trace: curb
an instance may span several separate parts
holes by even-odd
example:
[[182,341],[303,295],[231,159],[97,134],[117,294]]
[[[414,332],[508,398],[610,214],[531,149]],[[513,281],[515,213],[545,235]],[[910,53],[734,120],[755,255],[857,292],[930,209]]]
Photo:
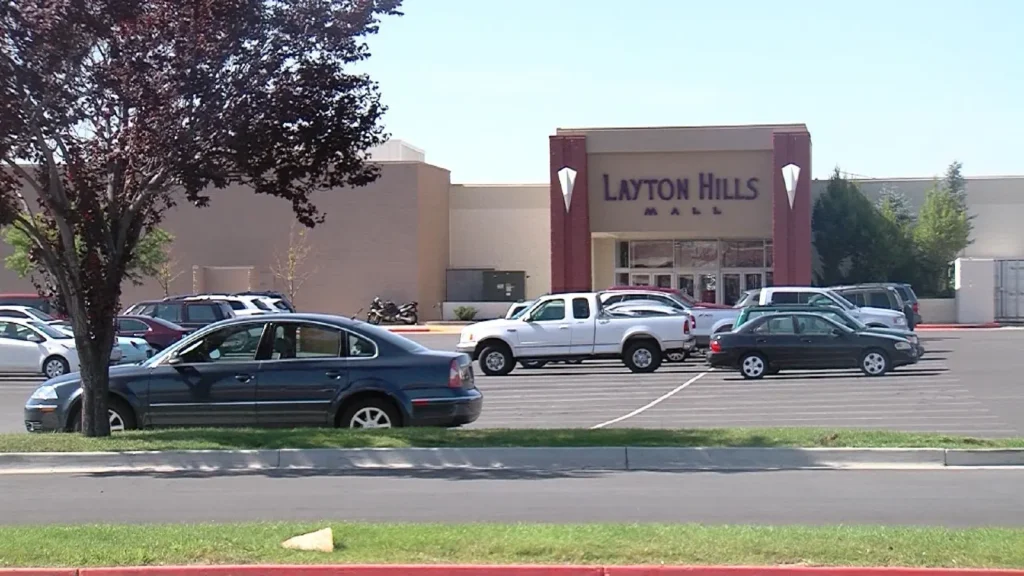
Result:
[[993,329],[1002,327],[1000,323],[992,322],[993,323],[970,324],[920,324],[915,326],[914,330],[945,330],[968,329]]
[[940,469],[950,467],[987,467],[1024,466],[1024,449],[864,448],[804,448],[564,447],[506,447],[502,448],[400,448],[166,451],[63,453],[0,453],[0,474],[132,472],[321,470],[334,471],[359,470],[523,470],[556,472],[609,471],[688,471],[838,469]]
[[790,566],[753,567],[741,566],[601,566],[555,565],[396,565],[249,565],[161,566],[106,568],[0,569],[0,575],[39,576],[297,576],[529,576],[807,576],[1024,576],[1024,570],[1002,569],[867,567],[824,567]]

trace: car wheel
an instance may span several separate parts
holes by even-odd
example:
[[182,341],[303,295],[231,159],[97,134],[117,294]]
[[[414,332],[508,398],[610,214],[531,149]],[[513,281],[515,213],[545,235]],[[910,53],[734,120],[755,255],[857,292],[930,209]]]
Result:
[[684,352],[673,351],[666,354],[666,361],[674,363],[684,362],[688,357],[688,353]]
[[868,376],[881,376],[890,370],[890,365],[888,357],[882,350],[872,349],[864,352],[860,360],[860,366],[863,373]]
[[527,369],[537,369],[542,368],[547,365],[547,361],[531,360],[520,361],[520,366]]
[[[108,420],[111,433],[137,429],[137,424],[134,412],[126,403],[118,398],[110,398],[108,401]],[[73,432],[81,432],[82,428],[81,407],[80,403],[78,407],[74,412],[72,416],[73,420],[72,427]]]
[[509,374],[514,368],[515,363],[508,349],[503,347],[494,346],[485,348],[479,356],[479,363],[481,370],[485,375],[492,376],[503,376]]
[[357,401],[347,408],[340,419],[339,427],[361,429],[400,427],[400,418],[396,409],[391,402],[378,398],[369,398],[364,400]]
[[761,379],[768,371],[767,363],[762,355],[755,353],[744,355],[740,362],[740,371],[742,376],[747,379]]
[[54,378],[70,373],[70,368],[69,363],[63,357],[57,356],[51,356],[46,359],[43,364],[43,374],[48,378]]
[[626,366],[634,373],[650,373],[655,371],[660,367],[662,360],[662,356],[661,351],[657,343],[653,341],[643,341],[628,345],[623,360]]

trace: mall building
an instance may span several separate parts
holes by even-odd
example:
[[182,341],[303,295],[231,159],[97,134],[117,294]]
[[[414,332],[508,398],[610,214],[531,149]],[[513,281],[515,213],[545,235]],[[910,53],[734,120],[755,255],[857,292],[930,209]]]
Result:
[[[452,318],[456,306],[473,306],[483,318],[503,313],[510,303],[551,292],[599,289],[615,285],[651,285],[681,289],[706,302],[733,303],[745,289],[768,285],[808,285],[812,280],[811,209],[827,182],[812,180],[811,135],[804,124],[698,127],[557,129],[548,139],[550,181],[536,184],[452,184],[449,170],[427,163],[424,151],[396,139],[373,151],[370,157],[381,166],[381,177],[367,188],[326,190],[314,198],[327,220],[299,240],[289,203],[238,187],[213,192],[208,208],[182,206],[169,213],[162,227],[175,236],[173,294],[286,288],[288,275],[299,280],[295,298],[299,309],[351,315],[363,312],[374,296],[400,301],[418,300],[423,320]],[[1009,260],[1024,257],[1024,238],[1018,223],[1024,214],[1024,177],[969,178],[968,202],[976,231],[964,258]],[[874,198],[885,186],[900,188],[917,208],[934,180],[930,177],[857,181],[866,195]],[[123,304],[164,295],[156,280],[140,286],[124,285]],[[0,293],[31,290],[30,284],[5,269],[0,270]],[[287,253],[305,242],[310,255],[289,270]],[[1020,273],[1020,301],[1012,304],[1024,318],[1024,272]]]

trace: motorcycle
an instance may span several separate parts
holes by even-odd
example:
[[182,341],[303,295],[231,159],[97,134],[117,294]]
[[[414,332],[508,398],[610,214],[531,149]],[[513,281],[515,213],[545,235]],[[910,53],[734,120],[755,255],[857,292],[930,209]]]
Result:
[[372,324],[377,325],[384,323],[401,323],[413,325],[418,323],[418,303],[414,301],[400,306],[396,305],[393,301],[383,301],[379,297],[375,297],[372,302],[367,317],[367,321]]

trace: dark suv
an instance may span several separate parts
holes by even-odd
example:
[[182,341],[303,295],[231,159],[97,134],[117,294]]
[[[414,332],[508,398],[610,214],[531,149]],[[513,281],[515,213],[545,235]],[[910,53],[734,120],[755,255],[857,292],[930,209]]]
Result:
[[207,300],[174,300],[146,301],[137,303],[128,308],[122,315],[133,315],[144,316],[162,319],[190,330],[194,330],[235,316],[234,312],[226,302],[215,300]]
[[908,285],[891,283],[871,283],[846,286],[831,287],[832,289],[857,306],[889,309],[903,312],[906,318],[908,327],[911,331],[921,321],[916,309],[916,295],[914,304],[906,300],[898,287],[904,287],[913,295],[913,291]]

